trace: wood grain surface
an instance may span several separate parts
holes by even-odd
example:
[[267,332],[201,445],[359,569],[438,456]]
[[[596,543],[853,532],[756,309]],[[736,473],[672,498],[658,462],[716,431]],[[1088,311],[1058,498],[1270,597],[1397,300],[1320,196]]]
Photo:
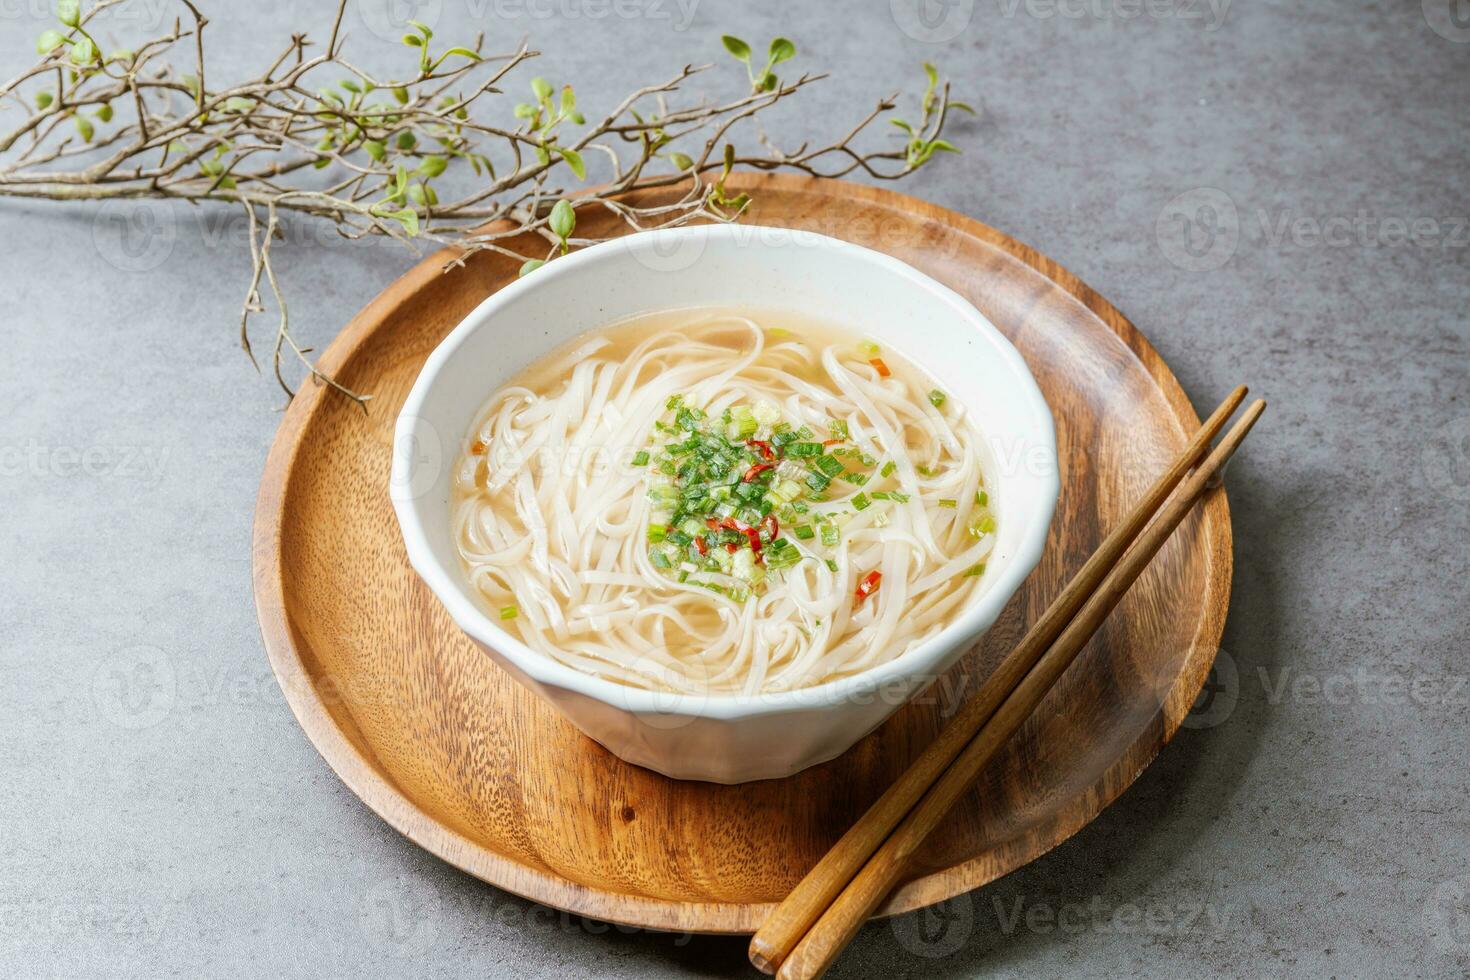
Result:
[[[1056,417],[1062,496],[1043,560],[987,637],[934,686],[840,758],[785,779],[729,786],[671,780],[615,759],[500,671],[458,631],[408,565],[387,494],[394,420],[424,358],[467,312],[517,273],[512,261],[482,253],[446,273],[447,253],[427,258],[368,304],[323,354],[322,365],[352,387],[375,395],[367,412],[323,388],[308,386],[290,403],[267,462],[257,504],[253,553],[255,595],[265,646],[288,702],[313,744],[354,793],[404,835],[457,867],[518,895],[594,918],[655,928],[722,933],[747,933],[925,746],[961,697],[971,694],[1135,500],[1183,447],[1199,420],[1169,369],[1138,331],[1105,300],[1045,256],[971,219],[890,191],[794,175],[733,177],[755,200],[746,223],[818,231],[890,253],[958,290],[1013,340],[1036,376]],[[1175,732],[1206,679],[1223,626],[1230,588],[1231,538],[1226,497],[1216,493],[1182,525],[1036,712],[985,771],[877,914],[891,914],[932,904],[1004,875],[1069,837],[1124,791]],[[590,216],[579,216],[579,233],[617,234]]]

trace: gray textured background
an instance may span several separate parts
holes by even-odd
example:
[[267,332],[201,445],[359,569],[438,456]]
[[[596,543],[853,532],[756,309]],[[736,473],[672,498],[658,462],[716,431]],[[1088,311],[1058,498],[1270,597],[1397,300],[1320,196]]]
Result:
[[[635,0],[598,20],[595,0],[426,3],[442,37],[463,38],[478,23],[504,44],[526,31],[548,53],[542,73],[575,81],[589,110],[690,60],[719,58],[718,34],[795,37],[803,64],[837,75],[771,126],[777,136],[837,129],[933,58],[985,112],[953,133],[963,148],[901,189],[977,217],[1045,251],[1111,299],[1148,334],[1202,408],[1246,378],[1273,406],[1231,473],[1238,571],[1218,697],[1123,797],[1080,835],[1029,867],[932,915],[869,926],[835,974],[842,976],[1090,975],[1463,975],[1470,966],[1470,704],[1466,583],[1470,514],[1470,245],[1466,125],[1470,120],[1470,21],[1431,1],[1323,4],[1173,0],[950,0],[916,21],[912,3],[757,5]],[[749,976],[739,941],[625,933],[543,911],[461,874],[402,840],[343,788],[297,728],[268,671],[251,604],[248,542],[254,496],[280,402],[233,345],[245,263],[238,222],[188,209],[138,214],[0,202],[0,325],[0,766],[0,975]],[[320,345],[412,260],[388,248],[348,248],[294,230],[283,267],[302,337]],[[291,28],[326,31],[325,4],[208,4],[216,77],[239,74],[271,55]],[[43,0],[0,2],[0,75],[19,69],[43,24]],[[377,64],[403,50],[375,39],[355,2],[348,19],[361,60]],[[116,39],[157,22],[162,0],[146,0]]]

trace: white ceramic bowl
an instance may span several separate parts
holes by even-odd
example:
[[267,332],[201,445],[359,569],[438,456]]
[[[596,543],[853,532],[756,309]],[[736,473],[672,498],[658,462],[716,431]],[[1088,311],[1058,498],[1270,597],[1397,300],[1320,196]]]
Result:
[[[756,226],[710,225],[644,233],[575,252],[498,291],[468,315],[428,358],[397,420],[391,491],[410,561],[462,630],[498,664],[591,737],[622,758],[673,777],[732,783],[786,775],[839,755],[941,675],[987,630],[1040,557],[1058,494],[1054,427],[1049,409],[1019,353],[973,306],[949,289],[892,257],[824,236]],[[984,436],[985,469],[999,534],[978,598],[939,636],[861,675],[798,691],[749,697],[672,695],[634,689],[584,674],[537,654],[487,616],[473,597],[451,536],[449,502],[452,467],[482,401],[533,361],[579,334],[638,313],[699,306],[774,308],[833,323],[892,347],[933,374],[944,390],[969,408]]]

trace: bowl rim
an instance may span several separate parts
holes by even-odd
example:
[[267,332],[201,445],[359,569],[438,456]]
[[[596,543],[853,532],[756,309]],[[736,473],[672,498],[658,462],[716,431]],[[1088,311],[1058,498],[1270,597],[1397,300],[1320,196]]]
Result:
[[[932,682],[944,671],[935,669],[964,635],[973,640],[990,627],[1041,558],[1061,490],[1054,417],[1032,373],[1015,346],[977,308],[953,290],[905,262],[883,252],[818,233],[762,225],[706,224],[639,232],[571,252],[492,293],[462,319],[426,358],[395,422],[390,495],[410,564],[464,634],[504,657],[534,682],[568,690],[627,713],[694,717],[721,721],[774,716],[838,705],[897,682]],[[794,234],[806,245],[879,266],[951,307],[989,340],[1005,362],[1016,384],[1015,397],[1025,398],[1036,431],[1026,435],[1046,452],[1047,472],[1034,476],[1042,490],[1033,519],[987,592],[936,635],[899,656],[854,675],[791,691],[755,694],[680,694],[637,688],[593,676],[541,655],[501,628],[459,589],[452,569],[440,560],[417,513],[417,497],[392,493],[394,487],[409,485],[412,456],[397,451],[397,446],[410,445],[423,419],[420,412],[444,367],[471,336],[491,322],[498,309],[531,290],[542,289],[556,279],[574,276],[585,266],[688,239],[735,240],[747,248],[783,247]],[[779,246],[762,240],[761,232],[776,233]],[[904,700],[923,688],[909,687]]]

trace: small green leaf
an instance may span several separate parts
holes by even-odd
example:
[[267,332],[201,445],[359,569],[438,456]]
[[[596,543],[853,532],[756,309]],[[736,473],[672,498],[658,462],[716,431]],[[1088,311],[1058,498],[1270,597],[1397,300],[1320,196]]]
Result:
[[407,104],[409,100],[409,94],[405,86],[397,86],[392,89],[393,96],[400,105]]
[[363,144],[363,148],[374,161],[382,162],[386,156],[386,148],[383,142],[375,140],[366,140]]
[[769,53],[770,64],[775,65],[794,57],[796,53],[796,48],[793,42],[783,37],[777,37],[771,41]]
[[81,65],[89,64],[97,58],[97,49],[90,39],[83,37],[73,42],[70,51],[70,60],[76,64]]
[[574,110],[566,114],[569,121],[580,126],[586,122],[585,116],[580,111]]
[[758,83],[758,88],[762,91],[768,92],[774,90],[778,83],[777,77],[771,71],[767,70],[762,76]]
[[77,129],[82,138],[86,142],[90,142],[94,134],[94,128],[91,122],[80,114],[74,117],[74,122]]
[[404,34],[401,41],[407,46],[422,47],[424,42],[422,38],[417,35],[411,34]]
[[949,108],[962,111],[974,115],[978,115],[977,110],[969,104],[965,102],[957,100],[952,100],[947,103]]
[[575,175],[581,180],[586,180],[586,170],[584,162],[580,154],[569,149],[562,149],[558,148],[557,152],[566,162]]
[[328,166],[332,162],[330,158],[324,156],[315,160],[312,165],[314,169],[322,169]]
[[115,61],[120,61],[125,62],[130,61],[135,57],[135,53],[131,49],[120,48],[110,52],[107,58],[108,62]]
[[458,55],[476,61],[481,60],[481,56],[473,50],[460,46],[449,48],[440,58],[441,62],[448,57],[452,55]]
[[565,85],[562,90],[560,97],[560,107],[561,111],[564,115],[569,114],[575,109],[576,105],[575,93],[571,85]]
[[53,94],[47,91],[42,91],[36,95],[35,102],[38,109],[46,109],[52,104],[53,98]]
[[537,259],[529,259],[520,268],[518,276],[524,276],[532,272],[546,264],[545,260]]
[[941,139],[934,139],[929,144],[929,150],[931,154],[935,150],[956,153],[961,153],[961,151],[947,140]]
[[97,109],[95,116],[99,121],[105,123],[110,122],[113,117],[113,107],[109,104],[104,104]]
[[687,171],[693,168],[694,162],[690,157],[681,152],[675,151],[671,151],[668,155],[670,162],[680,171]]
[[423,36],[425,40],[432,38],[433,32],[427,25],[417,20],[410,19],[406,22],[417,29]]
[[241,113],[248,111],[255,106],[254,100],[243,97],[231,97],[225,101],[224,108],[226,112]]
[[447,165],[447,160],[440,156],[429,156],[424,159],[415,172],[427,178],[436,177],[443,173]]
[[411,209],[405,209],[392,213],[388,216],[398,221],[407,233],[411,236],[417,236],[419,232],[419,222],[417,213]]
[[550,163],[551,158],[548,149],[543,145],[537,145],[535,148],[535,153],[540,165],[544,166]]
[[530,83],[534,94],[540,102],[545,102],[549,100],[553,90],[551,84],[543,78],[538,76],[533,78]]
[[894,117],[887,120],[890,124],[898,128],[911,135],[913,134],[913,130],[911,124],[900,118]]
[[748,62],[751,54],[751,50],[748,44],[742,40],[730,35],[723,35],[721,40],[727,51],[739,61]]
[[930,86],[936,86],[938,82],[938,75],[936,67],[932,63],[925,61],[923,65],[924,70],[928,78]]
[[532,119],[537,113],[536,107],[528,103],[517,103],[512,113],[518,118],[525,119]]
[[236,182],[232,176],[226,175],[218,181],[217,186],[216,184],[217,189],[235,189],[237,185]]
[[396,146],[403,151],[408,151],[413,149],[417,142],[416,136],[413,132],[405,130],[399,134],[396,140]]
[[76,28],[80,22],[80,5],[79,0],[58,0],[56,7],[56,14],[59,21],[64,25],[70,28]]
[[564,242],[571,234],[574,229],[576,220],[574,208],[567,200],[559,200],[553,207],[550,215],[548,225],[553,233]]
[[48,54],[57,47],[67,42],[65,36],[53,29],[49,29],[42,32],[36,43],[36,53],[43,55]]

